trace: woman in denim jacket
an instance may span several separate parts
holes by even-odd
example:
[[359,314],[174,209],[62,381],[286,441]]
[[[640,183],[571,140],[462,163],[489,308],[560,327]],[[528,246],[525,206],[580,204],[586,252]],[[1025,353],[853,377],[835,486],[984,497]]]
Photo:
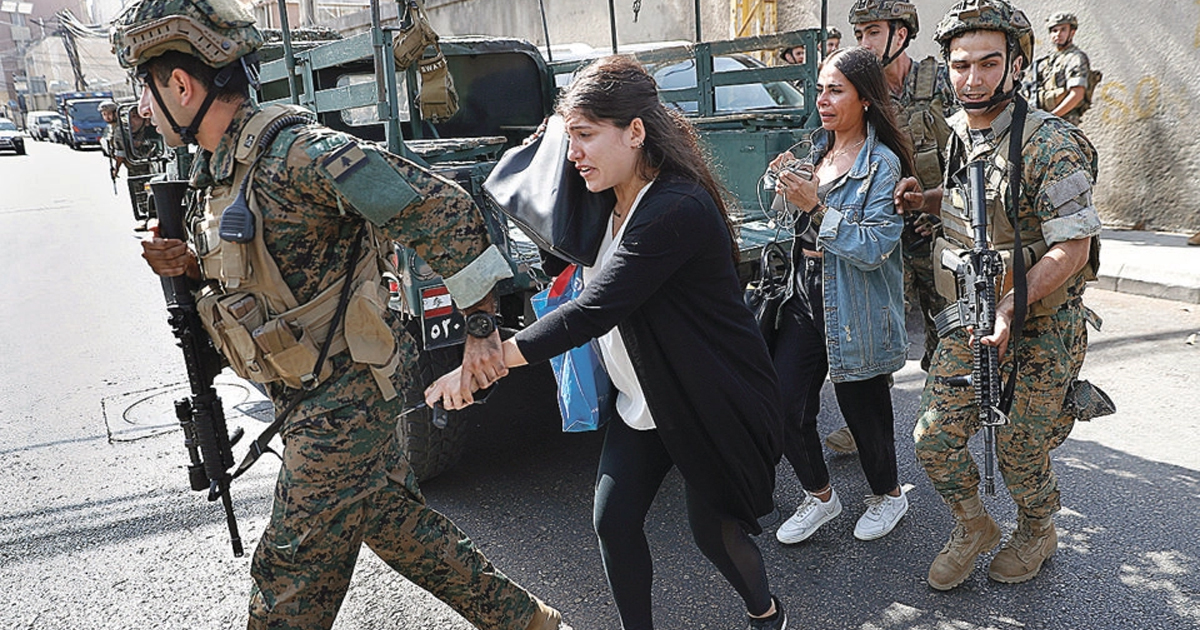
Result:
[[898,130],[879,62],[867,49],[853,48],[837,52],[824,63],[817,85],[822,128],[814,133],[811,157],[803,162],[786,152],[771,164],[779,174],[777,189],[799,216],[792,256],[793,278],[781,313],[772,355],[785,399],[785,454],[807,493],[795,513],[777,530],[776,537],[785,544],[801,542],[842,511],[840,500],[831,486],[817,429],[820,393],[826,374],[830,375],[842,414],[858,446],[859,459],[872,491],[854,532],[857,539],[872,540],[888,534],[907,510],[907,501],[898,484],[889,375],[905,365],[907,346],[904,316],[902,260],[898,249],[903,223],[893,206],[893,191],[900,178],[914,172],[908,136]]

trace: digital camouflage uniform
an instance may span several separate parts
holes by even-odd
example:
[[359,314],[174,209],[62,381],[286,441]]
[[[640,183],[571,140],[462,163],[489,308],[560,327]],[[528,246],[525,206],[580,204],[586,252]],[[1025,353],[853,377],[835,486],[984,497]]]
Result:
[[[450,605],[478,628],[493,630],[555,630],[560,615],[499,572],[451,521],[426,505],[394,431],[407,394],[421,391],[413,380],[418,348],[390,308],[378,273],[393,240],[407,244],[444,278],[450,294],[462,307],[481,302],[498,278],[494,257],[508,273],[507,262],[487,242],[485,223],[469,196],[460,187],[387,152],[297,116],[303,109],[276,105],[261,109],[247,101],[238,109],[215,151],[201,150],[193,165],[192,186],[202,192],[189,214],[189,242],[199,259],[206,285],[198,292],[197,307],[206,329],[237,374],[265,383],[277,412],[294,401],[316,362],[291,350],[310,351],[333,333],[329,357],[313,391],[304,396],[280,428],[284,447],[270,521],[253,555],[249,629],[325,630],[333,625],[363,543],[394,569]],[[144,71],[146,62],[170,49],[195,56],[214,68],[242,71],[242,57],[254,52],[263,42],[251,16],[234,0],[144,0],[130,5],[115,23],[113,49],[124,67]],[[246,172],[252,173],[246,193],[256,228],[248,242],[219,237],[217,227]],[[314,312],[333,313],[355,242],[366,252],[354,266],[352,290],[339,330],[314,318]],[[253,165],[253,160],[274,122],[283,128]],[[151,76],[147,83],[162,116],[164,107]],[[185,141],[195,132],[167,120]],[[287,364],[295,384],[287,387]]]
[[[1044,519],[1059,510],[1059,489],[1050,462],[1050,450],[1062,442],[1075,420],[1062,411],[1067,388],[1078,374],[1086,351],[1085,310],[1082,300],[1085,282],[1098,260],[1098,247],[1093,240],[1093,260],[1054,293],[1031,306],[1015,352],[1022,358],[1009,423],[996,429],[997,463],[1020,514],[1029,519]],[[1097,238],[1102,224],[1090,197],[1096,171],[1096,152],[1080,130],[1046,113],[1031,109],[1026,121],[1026,133],[1038,126],[1023,146],[1021,199],[1017,207],[1024,248],[1029,252],[1033,240],[1043,240],[1046,246],[1072,239]],[[914,434],[917,454],[937,492],[952,506],[977,495],[980,476],[967,442],[981,427],[972,387],[949,386],[944,379],[971,373],[973,360],[966,332],[960,329],[942,340],[935,355],[923,394]],[[987,139],[973,146],[966,127],[966,115],[963,111],[949,119],[957,137],[969,148],[961,165],[978,158],[989,161],[988,185],[990,239],[995,234],[996,206],[992,199],[1007,199],[1007,180],[999,166],[1005,161],[1013,109],[1011,102],[993,123]],[[944,198],[950,203],[966,198],[956,190],[959,173],[948,173]],[[968,250],[972,243],[951,231],[948,219],[945,238],[951,246]],[[1012,369],[1012,344],[1000,367],[1005,379]]]
[[[343,353],[331,357],[333,375],[294,411],[280,432],[285,446],[270,522],[255,552],[250,572],[255,582],[251,603],[251,628],[330,628],[347,589],[361,544],[365,543],[394,569],[444,601],[480,628],[525,630],[538,608],[537,600],[498,571],[451,521],[426,505],[395,435],[396,419],[405,404],[404,395],[385,401],[370,371]],[[315,165],[357,139],[315,124],[283,130],[257,168],[252,185],[262,216],[264,240],[294,295],[303,303],[342,276],[348,251],[362,223]],[[487,245],[485,226],[470,198],[457,186],[390,154],[383,154],[422,198],[383,226],[384,235],[411,245],[433,267],[449,277],[477,257]],[[214,153],[202,152],[197,159],[192,185],[197,188],[234,186],[232,148],[237,146],[241,128],[256,109],[247,103]],[[402,364],[392,378],[397,391],[409,392],[418,350],[415,342],[389,310]],[[277,410],[296,393],[278,382],[268,386]]]
[[[133,213],[136,220],[144,220],[149,218],[148,211],[145,206],[146,198],[144,187],[152,171],[150,164],[139,160],[138,163],[131,162],[129,152],[124,135],[120,131],[119,124],[113,123],[108,125],[106,136],[113,158],[123,158],[126,171],[126,177]],[[145,126],[150,127],[149,120]]]
[[[1035,77],[1038,82],[1037,89],[1038,107],[1046,111],[1053,111],[1063,99],[1071,88],[1080,87],[1087,88],[1090,74],[1090,62],[1088,56],[1073,43],[1063,50],[1056,50],[1037,60]],[[1061,117],[1075,125],[1080,125],[1082,115],[1090,103],[1083,102]]]
[[[954,101],[945,66],[931,56],[919,62],[913,62],[905,78],[902,91],[893,97],[901,129],[908,134],[913,143],[914,157],[917,169],[916,175],[925,191],[941,186],[943,170],[942,158],[951,133],[945,119]],[[924,351],[920,365],[926,372],[939,342],[933,317],[947,305],[934,286],[932,252],[932,239],[924,239],[914,231],[914,224],[929,222],[930,216],[921,213],[907,220],[902,236],[902,251],[905,275],[906,299],[921,311],[925,334]]]

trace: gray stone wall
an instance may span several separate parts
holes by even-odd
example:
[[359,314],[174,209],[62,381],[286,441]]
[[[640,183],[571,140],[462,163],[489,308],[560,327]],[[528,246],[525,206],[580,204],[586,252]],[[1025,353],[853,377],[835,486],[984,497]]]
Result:
[[[1047,17],[1058,10],[1076,13],[1081,24],[1074,41],[1090,56],[1092,67],[1104,71],[1104,81],[1096,88],[1094,107],[1085,115],[1081,125],[1100,153],[1100,172],[1095,201],[1107,225],[1193,233],[1200,230],[1200,136],[1193,129],[1200,114],[1200,1],[1144,0],[1135,3],[1115,0],[1017,0],[1015,4],[1027,14],[1035,29],[1035,56],[1042,56],[1051,46],[1044,23]],[[954,0],[917,0],[922,26],[910,54],[914,56],[940,55],[932,37],[937,23]],[[848,36],[843,46],[853,43],[847,16],[853,0],[829,0],[830,22]]]

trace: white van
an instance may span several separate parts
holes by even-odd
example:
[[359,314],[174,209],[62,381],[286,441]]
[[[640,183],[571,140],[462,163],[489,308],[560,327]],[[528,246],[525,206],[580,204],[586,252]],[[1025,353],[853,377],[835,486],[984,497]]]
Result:
[[61,114],[54,111],[44,110],[30,111],[26,116],[26,131],[34,140],[52,140],[52,128],[55,122],[64,120]]

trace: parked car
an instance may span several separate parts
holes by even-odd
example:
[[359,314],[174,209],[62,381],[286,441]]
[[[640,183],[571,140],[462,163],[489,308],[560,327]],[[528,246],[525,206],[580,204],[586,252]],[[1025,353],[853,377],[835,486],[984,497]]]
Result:
[[26,130],[30,137],[39,141],[55,141],[52,134],[55,121],[61,123],[65,122],[61,114],[48,110],[37,110],[29,112],[26,116]]
[[0,150],[14,150],[18,156],[26,153],[24,136],[13,121],[4,118],[0,118]]

